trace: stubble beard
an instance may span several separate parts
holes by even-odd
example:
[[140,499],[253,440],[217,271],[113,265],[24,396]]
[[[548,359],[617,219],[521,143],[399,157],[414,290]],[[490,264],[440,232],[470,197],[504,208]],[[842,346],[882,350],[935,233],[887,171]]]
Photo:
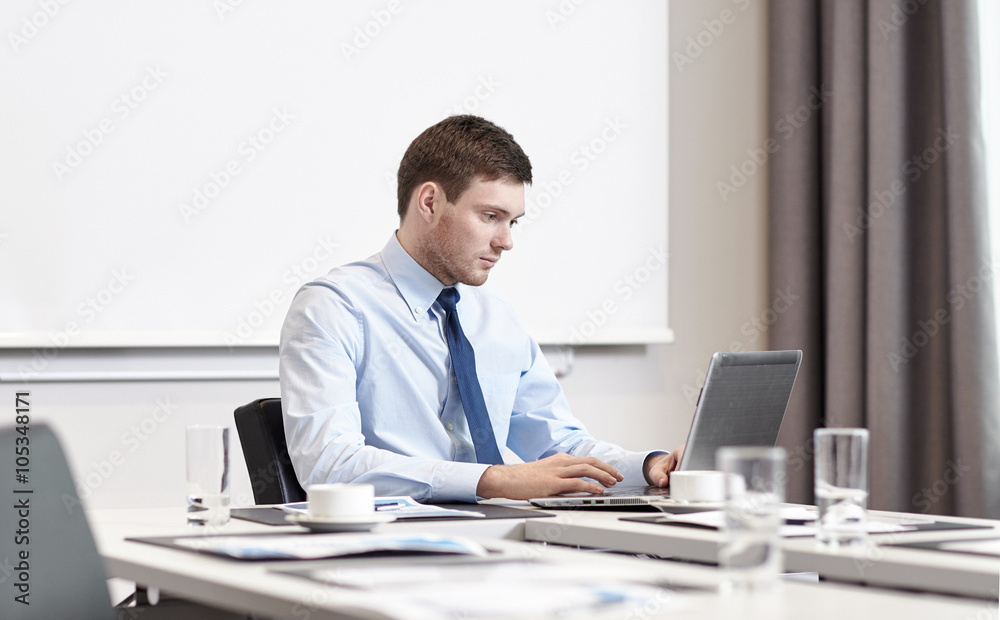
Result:
[[448,285],[458,282],[471,286],[480,286],[486,282],[489,274],[487,270],[479,270],[471,265],[479,259],[470,259],[470,265],[455,264],[463,260],[463,253],[461,243],[447,230],[439,227],[432,230],[425,240],[422,253],[425,261],[425,268],[440,281]]

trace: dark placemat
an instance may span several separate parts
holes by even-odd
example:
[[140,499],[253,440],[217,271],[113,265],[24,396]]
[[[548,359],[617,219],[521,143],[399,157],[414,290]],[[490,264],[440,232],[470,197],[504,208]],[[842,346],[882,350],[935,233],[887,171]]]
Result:
[[982,525],[978,525],[959,523],[955,523],[943,521],[933,521],[935,522],[924,524],[913,524],[917,529],[913,531],[921,531],[954,530],[985,529],[992,529],[992,526]]
[[543,510],[546,510],[563,513],[571,511],[588,512],[624,512],[661,513],[666,511],[657,504],[613,505],[589,504],[582,505],[545,506]]
[[231,517],[263,524],[278,526],[284,525],[291,526],[295,525],[284,519],[287,513],[278,508],[268,507],[233,508],[231,511]]
[[[978,529],[992,529],[990,526],[948,522],[944,521],[935,521],[930,523],[912,524],[917,529],[898,532],[890,532],[893,534],[902,534],[931,531],[959,530]],[[659,516],[647,516],[645,517],[623,517],[619,520],[627,521],[686,527],[714,530],[718,528],[704,525],[672,521],[669,517]]]
[[960,543],[989,542],[997,540],[996,538],[987,538],[985,539],[969,539],[932,541],[889,544],[889,546],[908,548],[921,549],[951,553],[956,553],[989,557],[997,557],[995,553],[979,552],[975,550],[946,548],[945,545]]
[[[522,508],[510,506],[487,504],[445,503],[435,503],[433,504],[444,508],[469,511],[482,513],[488,519],[513,519],[554,517],[554,514],[531,508]],[[461,518],[443,516],[439,518],[426,518],[413,520],[456,520]]]
[[717,528],[710,526],[691,523],[672,521],[669,517],[659,515],[655,516],[622,517],[618,520],[625,521],[647,523],[702,529],[716,530]]
[[[540,510],[488,504],[477,504],[450,503],[446,504],[433,504],[446,508],[481,513],[488,519],[510,519],[539,518],[556,516]],[[268,506],[264,507],[238,508],[231,509],[231,515],[236,518],[274,526],[293,525],[285,519],[285,512],[278,508]],[[477,519],[473,517],[443,516],[439,517],[403,518],[399,521],[436,521]]]

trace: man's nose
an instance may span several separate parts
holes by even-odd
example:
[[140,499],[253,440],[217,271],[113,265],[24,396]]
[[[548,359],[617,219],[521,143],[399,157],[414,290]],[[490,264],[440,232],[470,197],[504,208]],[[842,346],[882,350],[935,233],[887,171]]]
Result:
[[513,240],[510,227],[505,227],[498,237],[494,241],[494,246],[499,248],[503,251],[507,251],[513,248]]

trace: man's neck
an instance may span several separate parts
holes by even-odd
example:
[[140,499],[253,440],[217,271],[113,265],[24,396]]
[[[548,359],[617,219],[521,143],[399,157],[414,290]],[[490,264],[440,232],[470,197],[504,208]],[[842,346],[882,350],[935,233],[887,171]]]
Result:
[[407,231],[401,226],[395,233],[396,238],[403,250],[422,268],[437,279],[445,286],[453,286],[457,283],[449,283],[442,281],[440,277],[434,274],[433,272],[422,259],[421,253],[416,250],[420,247],[416,239],[417,237],[411,234],[407,234]]

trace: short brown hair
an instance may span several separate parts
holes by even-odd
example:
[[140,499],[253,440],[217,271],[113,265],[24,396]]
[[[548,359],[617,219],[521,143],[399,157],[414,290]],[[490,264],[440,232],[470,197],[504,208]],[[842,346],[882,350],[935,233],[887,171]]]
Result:
[[397,176],[398,211],[401,222],[406,213],[410,197],[415,188],[428,180],[441,184],[448,201],[455,202],[475,180],[492,181],[504,179],[531,184],[531,162],[509,132],[487,120],[472,114],[449,117],[424,131],[409,145],[401,161]]

